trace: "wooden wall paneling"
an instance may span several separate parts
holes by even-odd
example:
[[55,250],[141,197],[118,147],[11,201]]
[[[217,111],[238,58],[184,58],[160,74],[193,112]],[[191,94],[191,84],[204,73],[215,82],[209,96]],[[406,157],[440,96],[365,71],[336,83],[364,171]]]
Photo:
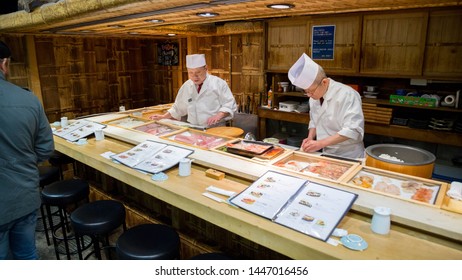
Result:
[[424,67],[423,74],[430,77],[449,77],[462,78],[462,34],[461,30],[462,22],[462,10],[458,9],[447,11],[435,11],[430,13],[427,34],[425,53]]
[[398,13],[371,15],[365,15],[363,23],[361,67],[360,71],[365,74],[404,75],[421,75],[423,63],[425,42],[425,34],[427,23],[428,13],[424,12],[416,12],[402,13]]
[[229,71],[230,67],[229,66],[229,36],[214,36],[212,42],[213,40],[213,43],[211,47],[212,61],[213,69],[216,70],[220,70],[224,72],[225,72]]
[[[7,80],[16,85],[33,91],[32,86],[30,74],[28,70],[29,56],[34,55],[30,53],[29,54],[27,42],[24,36],[16,35],[1,35],[1,39],[9,48],[11,52],[11,58],[9,66],[9,75],[7,76]],[[40,91],[34,93],[41,99]]]
[[362,18],[360,15],[348,15],[346,16],[324,17],[316,17],[309,20],[310,24],[309,31],[309,51],[308,55],[312,57],[312,30],[313,26],[331,25],[335,25],[334,54],[334,59],[330,60],[314,60],[323,67],[326,72],[330,74],[354,74],[359,72],[360,53]]
[[33,35],[25,35],[25,44],[27,51],[27,57],[28,65],[24,64],[25,70],[29,72],[27,73],[29,79],[27,87],[35,94],[43,105],[43,99],[40,80],[39,77],[39,73],[37,61],[37,56],[35,46],[35,41]]
[[119,84],[118,91],[118,99],[121,105],[125,105],[126,109],[131,109],[133,108],[131,95],[130,94],[131,81],[131,77],[126,75],[119,75],[118,78],[118,86]]
[[[181,72],[178,74],[182,76],[181,77],[177,79],[181,80],[181,83],[177,85],[180,86],[189,79],[188,74],[187,76],[186,61],[186,55],[189,54],[198,53],[197,48],[198,50],[198,38],[196,37],[189,37],[181,39],[180,40],[180,58],[179,62],[180,68],[177,70]],[[175,97],[178,90],[174,93]]]
[[89,114],[90,94],[88,91],[88,77],[74,77],[70,79],[71,89],[71,98],[67,99],[61,100],[61,111],[73,111],[73,117]]
[[242,76],[243,58],[242,41],[242,35],[231,35],[230,38],[231,42],[230,55],[230,70],[231,74],[230,87],[233,94],[235,95],[236,101],[240,103],[240,98],[236,98],[236,94],[240,96],[243,92],[241,84]]
[[288,71],[295,61],[299,58],[302,53],[307,52],[308,48],[308,21],[303,18],[301,19],[296,19],[272,21],[268,23],[268,40],[267,66],[269,70],[282,71]]
[[264,88],[263,61],[263,52],[261,42],[263,39],[263,33],[246,33],[242,34],[234,34],[229,36],[230,42],[230,53],[229,58],[231,77],[231,89],[235,97],[238,108],[238,112],[253,113],[256,111],[254,103],[255,104],[259,102],[259,92]]
[[[65,93],[60,92],[58,85],[58,80],[56,74],[55,64],[54,45],[53,38],[36,36],[35,38],[35,44],[39,78],[41,83],[43,104],[46,114],[50,122],[59,120],[61,116],[61,111],[60,96]],[[67,82],[68,85],[67,77],[63,77]]]

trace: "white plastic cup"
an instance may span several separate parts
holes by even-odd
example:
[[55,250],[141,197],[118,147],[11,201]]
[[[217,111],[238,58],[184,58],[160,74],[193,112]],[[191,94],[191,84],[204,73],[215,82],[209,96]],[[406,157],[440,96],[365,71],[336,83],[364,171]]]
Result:
[[126,111],[125,110],[125,105],[124,107],[123,105],[119,107],[119,111],[122,112]]
[[189,176],[191,173],[191,160],[187,158],[184,158],[180,160],[179,165],[179,176]]
[[371,230],[375,233],[385,235],[389,233],[390,229],[391,221],[390,219],[391,209],[386,207],[374,207],[374,212],[371,223]]
[[95,136],[95,140],[97,141],[104,140],[104,133],[102,129],[96,129],[94,132]]
[[68,118],[66,117],[61,117],[61,127],[67,127],[68,125]]

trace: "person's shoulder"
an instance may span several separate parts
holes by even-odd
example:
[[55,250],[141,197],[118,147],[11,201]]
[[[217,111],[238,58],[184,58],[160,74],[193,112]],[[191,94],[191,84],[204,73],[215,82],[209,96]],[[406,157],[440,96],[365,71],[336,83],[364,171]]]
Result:
[[354,89],[348,85],[344,84],[340,82],[335,81],[331,79],[331,83],[333,86],[333,87],[337,89],[337,91],[349,94],[355,95],[359,95],[359,93]]
[[222,82],[226,83],[226,81],[220,77],[210,74],[209,73],[207,79],[210,79],[210,81],[218,82]]

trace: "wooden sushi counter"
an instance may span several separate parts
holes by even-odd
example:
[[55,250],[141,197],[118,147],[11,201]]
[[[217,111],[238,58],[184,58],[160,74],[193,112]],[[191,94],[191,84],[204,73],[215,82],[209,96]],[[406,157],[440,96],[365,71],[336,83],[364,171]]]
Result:
[[[167,139],[117,126],[108,125],[104,130],[105,140],[95,141],[94,137],[88,137],[88,144],[78,145],[55,136],[55,149],[77,160],[146,194],[162,201],[267,248],[294,259],[462,259],[462,215],[436,207],[414,203],[337,183],[333,181],[311,178],[311,180],[358,194],[358,198],[350,211],[337,226],[364,238],[369,245],[365,251],[354,251],[340,245],[335,246],[282,226],[239,208],[212,200],[202,195],[210,185],[231,191],[240,192],[268,170],[284,172],[274,166],[210,150],[188,147],[195,151],[189,157],[194,159],[191,175],[187,177],[178,176],[178,165],[165,171],[168,176],[167,181],[154,181],[149,174],[144,174],[100,155],[109,151],[116,153],[123,152],[148,139],[160,142],[169,142]],[[392,225],[390,233],[386,235],[374,234],[370,228],[372,209],[377,206],[386,206],[392,208]],[[226,173],[225,180],[216,180],[206,176],[204,171],[210,167]],[[88,119],[102,124],[114,117],[114,113],[101,116]]]

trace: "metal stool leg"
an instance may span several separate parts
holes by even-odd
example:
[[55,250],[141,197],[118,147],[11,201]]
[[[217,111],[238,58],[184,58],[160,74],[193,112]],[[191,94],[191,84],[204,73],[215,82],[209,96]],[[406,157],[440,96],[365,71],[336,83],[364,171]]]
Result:
[[58,246],[57,241],[54,235],[53,230],[54,232],[54,227],[52,217],[51,210],[49,205],[46,205],[47,218],[48,218],[49,223],[52,236],[52,239],[57,260],[60,260],[58,249]]
[[40,207],[41,217],[43,225],[43,229],[45,233],[47,244],[49,246],[51,245],[50,238],[48,232],[49,229],[47,223],[46,219],[47,219],[46,215],[45,214],[44,206],[43,203]]

